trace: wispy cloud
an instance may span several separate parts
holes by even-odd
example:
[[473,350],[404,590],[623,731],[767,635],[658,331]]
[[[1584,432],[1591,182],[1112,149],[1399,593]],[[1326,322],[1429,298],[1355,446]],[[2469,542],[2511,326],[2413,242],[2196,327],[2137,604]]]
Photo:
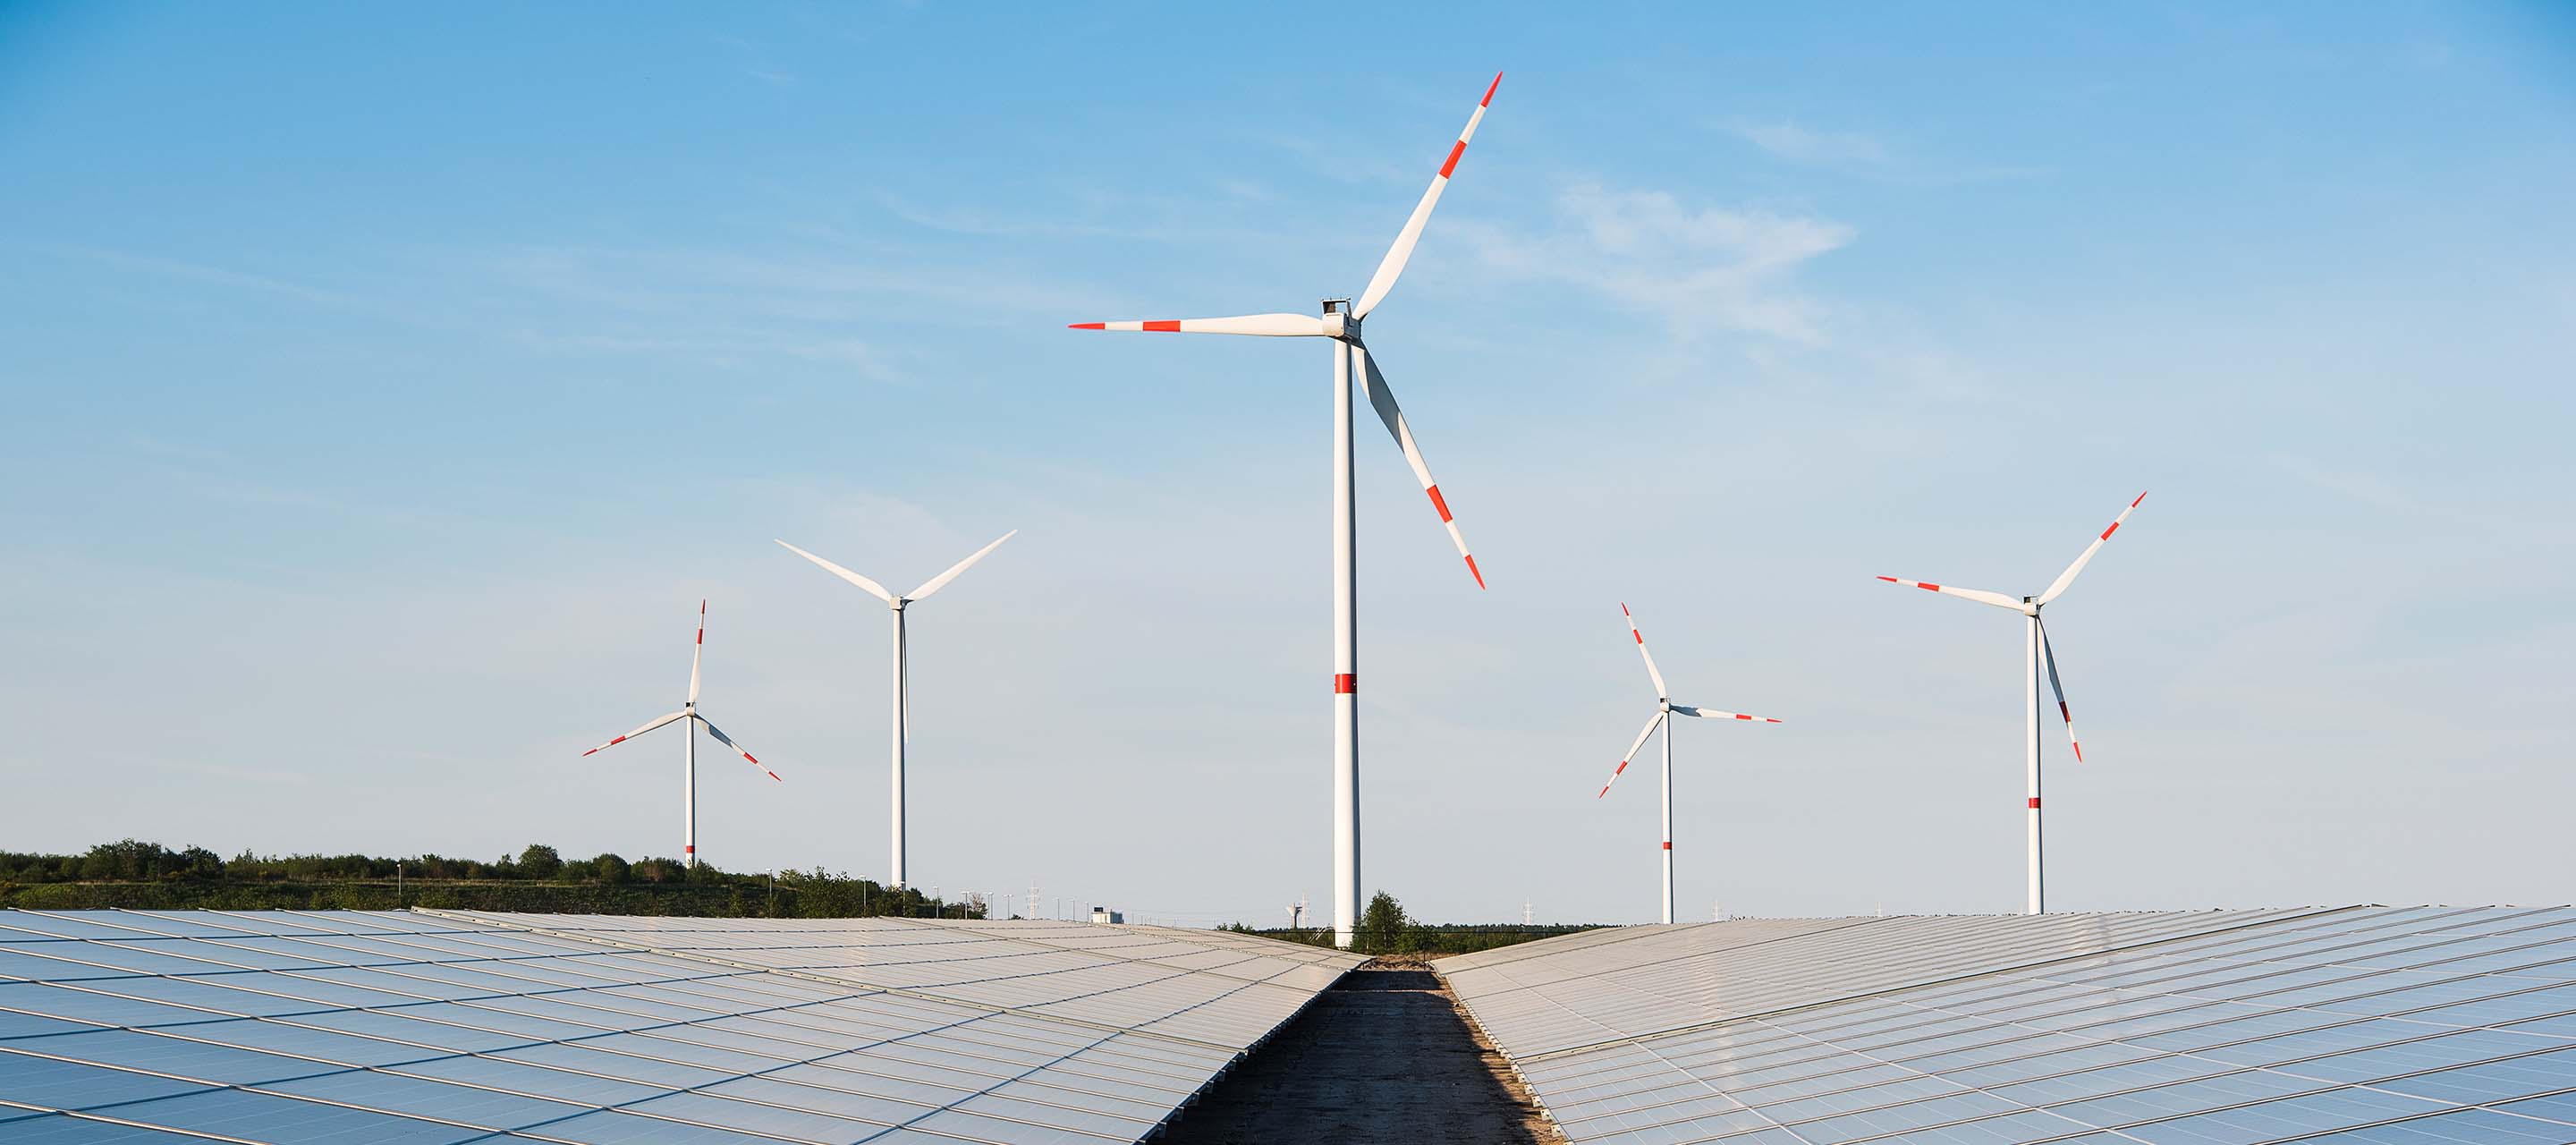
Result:
[[1795,162],[1883,164],[1889,161],[1887,149],[1878,140],[1862,134],[1816,131],[1788,122],[1765,124],[1736,123],[1729,129],[1773,156]]
[[1570,189],[1558,198],[1558,226],[1542,233],[1523,235],[1488,226],[1460,226],[1487,266],[1497,273],[1525,279],[1561,281],[1590,291],[1620,306],[1658,316],[1686,337],[1715,329],[1757,332],[1804,343],[1824,342],[1820,305],[1794,292],[1788,281],[1802,263],[1851,243],[1858,233],[1848,225],[1824,219],[1686,203],[1669,192],[1617,190],[1587,183]]
[[1906,152],[1877,137],[1858,132],[1817,129],[1789,121],[1759,122],[1738,120],[1722,124],[1719,129],[1744,140],[1771,157],[1789,163],[1830,169],[1846,174],[1894,183],[1933,186],[2040,177],[2049,173],[2048,168],[2022,165],[1950,164]]

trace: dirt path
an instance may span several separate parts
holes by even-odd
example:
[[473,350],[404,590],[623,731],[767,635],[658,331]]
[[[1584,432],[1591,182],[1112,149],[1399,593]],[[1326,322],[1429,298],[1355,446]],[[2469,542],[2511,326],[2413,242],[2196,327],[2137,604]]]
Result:
[[1386,1142],[1404,1145],[1559,1145],[1563,1142],[1512,1078],[1502,1058],[1467,1024],[1450,994],[1427,969],[1371,964],[1346,976],[1173,1123],[1162,1140],[1177,1145],[1262,1145],[1321,1142]]

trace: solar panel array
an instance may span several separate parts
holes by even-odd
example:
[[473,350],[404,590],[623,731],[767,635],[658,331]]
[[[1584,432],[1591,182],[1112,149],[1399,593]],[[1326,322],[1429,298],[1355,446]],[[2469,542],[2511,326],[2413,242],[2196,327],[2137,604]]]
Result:
[[1286,943],[1158,928],[917,919],[737,920],[402,912],[0,912],[0,1142],[20,1143],[234,1141],[278,1145],[548,1141],[566,1145],[814,1143],[1063,1143],[1140,1140],[1360,958]]
[[1838,1145],[1845,1143],[2248,1145],[2292,1141],[2420,1145],[2576,1143],[2576,908],[2418,908],[2087,915],[1748,921],[1600,931],[1440,961],[1435,965],[1571,1141],[1628,1144]]

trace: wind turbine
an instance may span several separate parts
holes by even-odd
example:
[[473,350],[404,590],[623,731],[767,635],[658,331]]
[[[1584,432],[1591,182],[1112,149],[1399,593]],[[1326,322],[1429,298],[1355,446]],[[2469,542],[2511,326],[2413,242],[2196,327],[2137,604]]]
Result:
[[680,711],[664,716],[584,752],[585,757],[676,721],[689,720],[684,759],[685,763],[683,792],[684,858],[687,865],[694,867],[697,863],[695,839],[696,728],[702,724],[712,737],[776,780],[778,776],[697,712],[697,704],[700,692],[700,663],[703,650],[706,604],[702,598],[701,615],[692,656],[692,667],[687,700]]
[[1320,317],[1283,313],[1200,319],[1074,323],[1071,329],[1330,338],[1334,398],[1332,580],[1334,640],[1334,924],[1338,946],[1350,946],[1357,922],[1360,897],[1358,730],[1356,716],[1356,555],[1351,378],[1357,374],[1375,411],[1396,442],[1481,590],[1483,578],[1385,380],[1361,339],[1362,323],[1391,290],[1413,253],[1422,232],[1500,83],[1497,74],[1356,303],[1344,297],[1323,300]]
[[927,598],[1016,534],[1014,529],[903,596],[895,596],[874,581],[779,539],[775,543],[887,602],[892,612],[893,650],[892,673],[891,883],[897,890],[906,886],[905,773],[908,739],[908,640],[906,630],[906,609],[911,604]]
[[2025,687],[2027,798],[2027,841],[2028,857],[2026,914],[2044,914],[2042,831],[2040,713],[2037,681],[2043,666],[2068,733],[2075,761],[2082,762],[2081,749],[2073,729],[2052,646],[2041,619],[2041,609],[2062,594],[2147,494],[2142,491],[2041,594],[2017,598],[2001,593],[1881,576],[1877,579],[2016,611],[2026,618]]
[[1663,727],[1662,824],[1662,848],[1663,890],[1661,904],[1661,923],[1668,924],[1675,922],[1675,894],[1672,813],[1672,731],[1668,721],[1674,715],[1700,718],[1778,724],[1778,719],[1672,704],[1664,681],[1627,606],[1623,602],[1622,609],[1657,694],[1657,709],[1595,799],[1603,797],[1656,729]]

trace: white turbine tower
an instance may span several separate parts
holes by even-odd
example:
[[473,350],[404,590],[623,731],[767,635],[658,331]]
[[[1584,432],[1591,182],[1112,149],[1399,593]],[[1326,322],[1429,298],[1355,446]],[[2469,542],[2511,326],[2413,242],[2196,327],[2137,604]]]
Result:
[[700,693],[700,662],[703,650],[706,602],[702,600],[700,621],[693,650],[691,675],[686,703],[680,711],[664,716],[582,753],[587,756],[677,721],[689,721],[684,760],[683,809],[685,862],[693,868],[697,862],[695,839],[695,738],[697,726],[703,725],[710,735],[776,781],[779,777],[698,713],[697,704]]
[[1356,701],[1356,555],[1351,378],[1358,376],[1375,411],[1393,437],[1481,589],[1485,582],[1385,380],[1361,339],[1362,323],[1393,287],[1415,249],[1423,229],[1499,85],[1499,72],[1355,304],[1345,297],[1324,300],[1320,317],[1278,313],[1219,318],[1075,323],[1072,329],[1330,338],[1334,400],[1332,580],[1334,639],[1334,925],[1337,945],[1348,947],[1355,933],[1361,892]]
[[1658,727],[1663,727],[1662,822],[1662,890],[1660,922],[1667,924],[1675,922],[1675,889],[1673,843],[1672,730],[1668,720],[1673,715],[1701,718],[1777,724],[1777,719],[1674,704],[1670,702],[1669,692],[1632,616],[1623,602],[1622,609],[1657,694],[1657,709],[1621,760],[1595,799],[1605,796],[1618,777]]
[[2062,594],[2147,494],[2143,491],[2040,595],[2017,598],[2001,593],[1881,576],[1877,579],[2016,611],[2024,615],[2026,632],[2024,709],[2027,786],[2026,822],[2028,855],[2026,913],[2045,913],[2043,872],[2039,679],[2043,666],[2067,730],[2075,761],[2082,762],[2080,744],[2074,732],[2052,646],[2040,617],[2042,608]]
[[906,606],[929,597],[1017,533],[1013,530],[960,561],[905,596],[895,596],[874,581],[779,539],[776,543],[886,602],[891,608],[893,637],[891,729],[891,883],[897,890],[906,886],[906,834],[905,773],[908,738],[908,645],[906,625]]

